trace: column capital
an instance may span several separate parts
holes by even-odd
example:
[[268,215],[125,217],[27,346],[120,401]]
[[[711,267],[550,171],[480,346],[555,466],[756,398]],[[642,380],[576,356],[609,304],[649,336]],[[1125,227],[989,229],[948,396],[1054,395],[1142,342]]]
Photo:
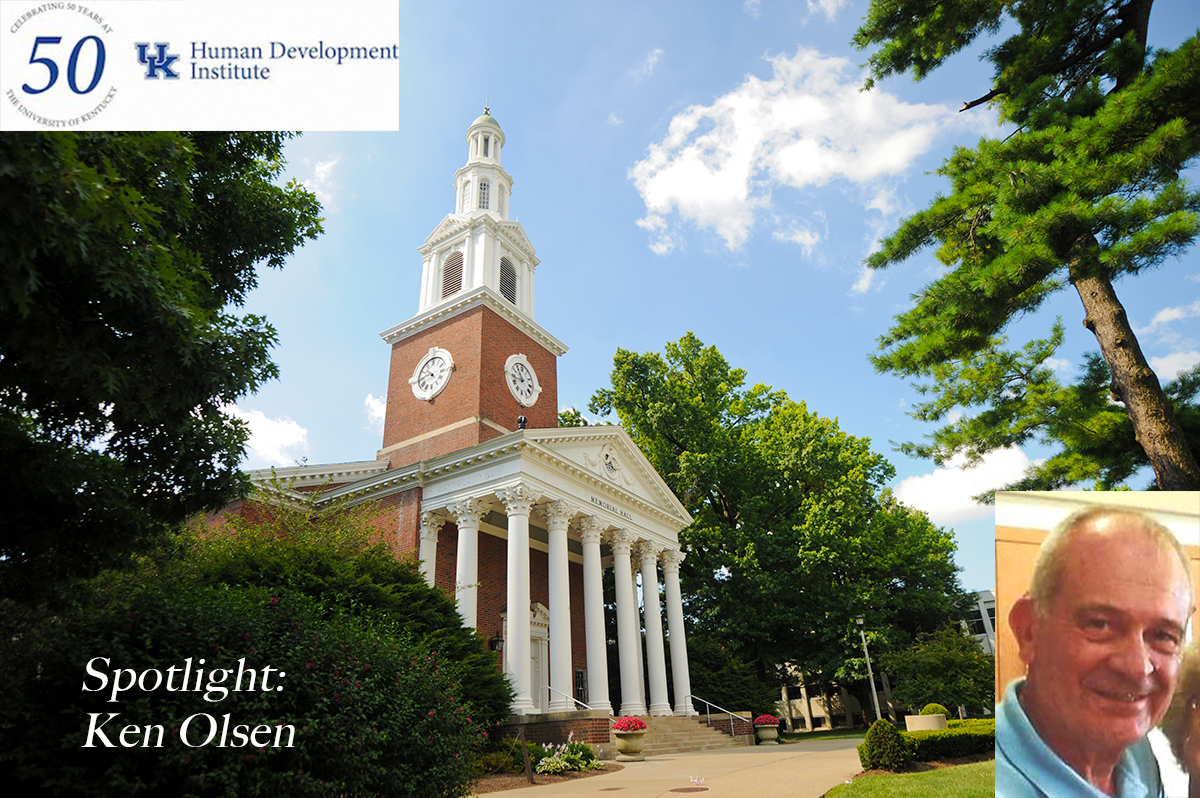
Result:
[[606,528],[605,524],[595,516],[587,516],[582,518],[579,524],[579,533],[581,542],[585,544],[591,543],[600,544]]
[[667,548],[660,554],[660,559],[664,573],[678,573],[680,565],[687,556],[681,549]]
[[494,493],[504,505],[508,515],[529,515],[532,507],[542,496],[521,482],[516,485],[498,490]]
[[632,556],[643,562],[647,560],[657,561],[658,556],[664,547],[653,541],[645,539],[640,539],[634,546],[632,550]]
[[566,502],[562,500],[554,500],[549,503],[540,506],[539,509],[549,525],[553,527],[560,527],[565,528],[572,518],[577,514],[577,510]]
[[485,497],[472,497],[453,502],[446,508],[454,516],[459,526],[464,524],[477,528],[482,519],[491,510],[491,501]]
[[620,555],[629,556],[635,540],[634,536],[628,531],[624,529],[618,529],[608,533],[608,541],[615,555]]
[[438,533],[445,523],[445,519],[440,513],[433,511],[423,511],[420,517],[420,538],[437,543],[438,537]]

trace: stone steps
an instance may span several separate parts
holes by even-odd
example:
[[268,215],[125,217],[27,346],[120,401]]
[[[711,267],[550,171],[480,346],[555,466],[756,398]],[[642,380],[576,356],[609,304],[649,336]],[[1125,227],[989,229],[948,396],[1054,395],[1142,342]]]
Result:
[[702,721],[695,717],[684,717],[664,716],[662,717],[643,717],[649,727],[646,735],[643,754],[650,756],[678,753],[725,749],[739,747],[742,742],[716,729],[705,726]]

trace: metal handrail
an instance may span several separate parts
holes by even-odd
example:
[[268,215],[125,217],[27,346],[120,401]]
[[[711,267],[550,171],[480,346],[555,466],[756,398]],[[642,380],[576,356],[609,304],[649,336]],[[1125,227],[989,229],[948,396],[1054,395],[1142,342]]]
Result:
[[[567,698],[590,711],[597,711],[591,706],[564,692],[547,685],[547,689],[552,692],[563,696]],[[609,719],[617,719],[610,712]]]
[[[693,694],[689,694],[685,699],[685,704],[688,699],[695,699],[705,704],[711,708],[715,708],[725,713],[729,716],[730,728],[730,733],[731,737],[735,737],[734,724],[734,720],[735,714],[731,711]],[[707,719],[707,725],[712,726],[711,715],[711,709],[706,713]]]

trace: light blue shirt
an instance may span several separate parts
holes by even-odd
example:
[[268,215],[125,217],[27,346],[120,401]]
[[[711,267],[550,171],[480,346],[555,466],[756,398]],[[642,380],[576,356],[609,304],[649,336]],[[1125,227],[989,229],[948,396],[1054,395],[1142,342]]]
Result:
[[[1041,738],[1030,722],[1017,698],[1017,692],[1025,680],[1017,679],[1008,684],[1003,700],[996,708],[996,778],[995,793],[998,798],[1109,798],[1104,793],[1085,780],[1056,754]],[[1115,780],[1117,798],[1161,798],[1163,790],[1156,759],[1147,740],[1143,739],[1126,749],[1117,764]]]

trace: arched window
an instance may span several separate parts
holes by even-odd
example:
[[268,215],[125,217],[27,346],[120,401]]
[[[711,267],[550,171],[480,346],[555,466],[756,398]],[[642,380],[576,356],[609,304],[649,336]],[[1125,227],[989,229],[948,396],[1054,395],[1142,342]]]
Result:
[[516,271],[510,260],[506,257],[501,257],[500,285],[500,290],[503,296],[509,301],[515,305],[516,303]]
[[478,208],[482,210],[489,210],[489,182],[486,180],[481,180],[479,184],[479,197]]
[[464,260],[461,251],[456,251],[447,256],[443,264],[442,275],[442,288],[441,297],[444,299],[457,293],[461,290],[463,282],[463,268]]
[[471,205],[471,183],[468,181],[463,183],[462,191],[463,195],[462,206],[462,212],[464,213],[468,212]]
[[482,140],[483,142],[483,149],[482,153],[484,157],[489,157],[489,151],[490,137],[484,136]]
[[506,191],[504,185],[502,184],[498,186],[497,196],[498,202],[498,207],[497,209],[502,218],[506,213],[505,207],[506,205]]

